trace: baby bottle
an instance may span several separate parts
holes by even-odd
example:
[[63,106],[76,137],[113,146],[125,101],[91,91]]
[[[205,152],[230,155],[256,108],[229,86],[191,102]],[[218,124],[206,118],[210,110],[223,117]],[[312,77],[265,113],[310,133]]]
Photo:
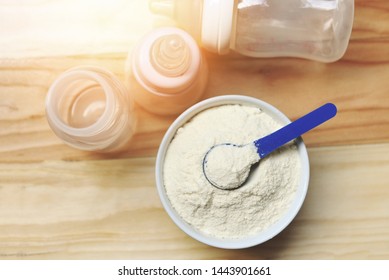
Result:
[[234,0],[150,0],[150,8],[153,13],[167,15],[174,19],[177,25],[192,34],[202,46],[212,52],[225,54],[231,49],[244,55],[255,57],[271,57],[284,56],[305,58],[325,62],[332,62],[341,58],[346,51],[351,33],[354,13],[354,0]]
[[126,63],[125,71],[126,75],[126,85],[134,98],[135,102],[148,111],[160,115],[168,115],[181,113],[199,100],[206,86],[208,71],[207,65],[195,40],[188,33],[181,29],[177,28],[165,27],[156,29],[145,35],[129,54]]
[[54,133],[66,143],[71,146],[82,150],[102,152],[115,152],[125,148],[134,134],[136,119],[133,109],[133,104],[124,85],[110,72],[99,67],[85,66],[70,69],[61,74],[53,83],[49,89],[46,99],[46,114],[47,120]]

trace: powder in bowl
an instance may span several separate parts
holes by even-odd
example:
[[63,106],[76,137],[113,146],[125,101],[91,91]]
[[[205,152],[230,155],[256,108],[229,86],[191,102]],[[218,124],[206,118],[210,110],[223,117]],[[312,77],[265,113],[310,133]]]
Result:
[[166,194],[173,208],[181,218],[198,231],[206,235],[220,239],[240,239],[255,235],[265,230],[281,219],[291,205],[300,182],[301,170],[301,164],[297,146],[294,142],[284,146],[264,159],[256,166],[243,186],[234,190],[221,190],[211,185],[206,179],[202,169],[202,163],[205,153],[214,145],[228,142],[243,145],[269,134],[280,128],[282,124],[257,107],[234,104],[214,107],[202,111],[181,127],[177,131],[166,152],[163,168],[163,178]]

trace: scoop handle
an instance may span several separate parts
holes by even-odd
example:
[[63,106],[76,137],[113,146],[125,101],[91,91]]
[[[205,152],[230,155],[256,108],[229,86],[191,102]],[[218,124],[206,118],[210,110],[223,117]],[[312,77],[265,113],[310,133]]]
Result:
[[283,145],[325,122],[335,116],[337,112],[337,109],[335,105],[331,103],[327,103],[291,123],[276,131],[264,137],[254,141],[254,145],[257,147],[257,152],[261,158],[266,156]]

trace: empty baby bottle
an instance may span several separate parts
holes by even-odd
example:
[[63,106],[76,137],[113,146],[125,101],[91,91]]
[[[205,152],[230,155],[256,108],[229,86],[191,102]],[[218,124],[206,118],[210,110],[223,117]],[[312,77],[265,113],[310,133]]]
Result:
[[102,152],[115,152],[125,148],[134,134],[136,119],[133,109],[133,104],[124,85],[111,72],[98,67],[87,66],[81,67],[73,68],[61,74],[53,83],[49,89],[46,99],[46,115],[48,122],[54,133],[66,143],[71,146],[82,150]]
[[126,76],[126,85],[134,98],[135,102],[150,112],[161,115],[168,115],[180,113],[198,101],[202,95],[205,89],[208,75],[208,70],[206,62],[202,55],[196,41],[188,33],[181,29],[175,28],[158,28],[145,35],[128,55],[125,68]]
[[354,10],[354,0],[232,0],[150,0],[150,8],[154,13],[167,15],[176,20],[177,25],[192,34],[205,49],[221,54],[225,54],[231,49],[244,55],[255,57],[276,57],[280,56],[297,57],[326,62],[332,62],[342,58],[347,48],[352,29]]

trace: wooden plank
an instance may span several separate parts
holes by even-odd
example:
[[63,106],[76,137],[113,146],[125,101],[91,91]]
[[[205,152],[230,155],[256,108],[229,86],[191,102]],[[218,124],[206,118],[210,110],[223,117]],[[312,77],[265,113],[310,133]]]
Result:
[[108,258],[125,259],[289,259],[389,259],[389,179],[387,175],[389,170],[389,144],[310,148],[311,178],[308,196],[296,220],[280,235],[260,246],[242,250],[225,250],[209,247],[190,238],[175,226],[162,207],[154,183],[154,158],[77,161],[70,162],[53,160],[40,163],[24,163],[0,164],[0,259],[7,259],[104,259]]
[[47,90],[54,78],[70,67],[86,64],[101,66],[112,71],[124,81],[124,63],[127,53],[114,53],[41,57],[26,57],[20,52],[16,58],[0,56],[0,259],[61,259],[65,258],[120,259],[197,259],[389,259],[388,159],[389,143],[389,2],[385,0],[372,1],[356,0],[355,22],[349,47],[343,59],[335,63],[327,64],[291,58],[255,59],[232,54],[223,57],[204,52],[210,67],[209,85],[202,99],[223,94],[244,94],[262,99],[276,106],[292,119],[325,102],[334,102],[340,111],[336,118],[304,136],[310,155],[312,172],[310,188],[306,201],[298,217],[282,234],[265,244],[245,250],[224,250],[208,247],[188,237],[175,226],[162,208],[154,184],[154,165],[156,152],[165,131],[176,116],[162,117],[148,113],[137,107],[139,124],[130,149],[120,154],[104,155],[83,152],[67,147],[51,132],[45,120],[44,101]]
[[[307,134],[304,138],[308,146],[313,147],[321,146],[389,142],[389,136],[389,1],[356,1],[355,23],[349,47],[343,59],[335,63],[325,64],[306,60],[285,58],[273,59],[254,59],[234,54],[219,56],[204,52],[210,67],[209,85],[203,99],[221,94],[240,94],[257,97],[276,106],[290,118],[295,119],[310,110],[326,102],[333,102],[338,106],[339,112],[338,116],[330,122]],[[102,66],[112,71],[124,81],[124,63],[127,53],[113,53],[115,54],[83,55],[62,57],[4,58],[0,59],[0,161],[5,162],[37,162],[49,159],[77,160],[102,158],[100,156],[71,149],[62,144],[50,130],[45,120],[44,101],[47,90],[53,80],[62,72],[71,67],[86,64]],[[176,116],[162,117],[150,114],[138,107],[139,123],[136,135],[129,150],[119,155],[107,156],[111,158],[123,157],[154,156],[165,131]]]

